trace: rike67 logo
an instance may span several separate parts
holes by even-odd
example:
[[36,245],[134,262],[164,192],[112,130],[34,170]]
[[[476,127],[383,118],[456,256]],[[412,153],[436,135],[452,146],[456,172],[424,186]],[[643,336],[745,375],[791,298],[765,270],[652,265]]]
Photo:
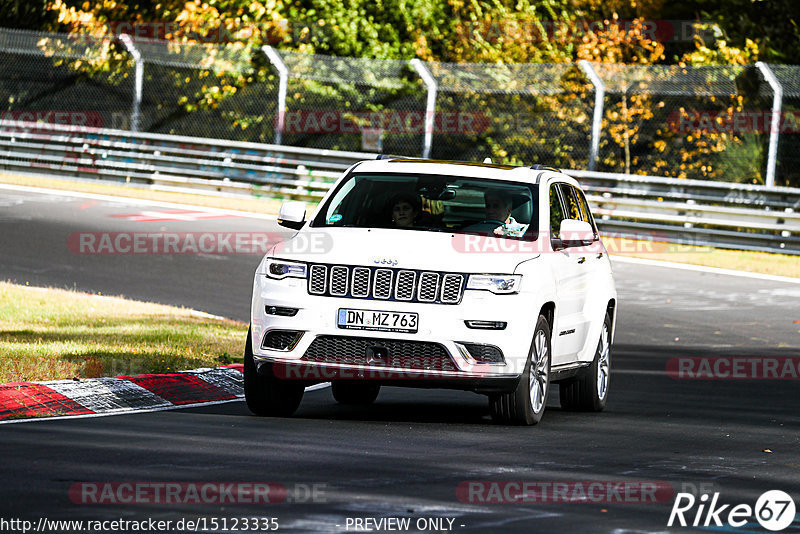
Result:
[[728,504],[722,505],[718,504],[720,493],[716,491],[710,499],[708,494],[702,494],[698,499],[692,493],[677,493],[668,521],[667,526],[717,527],[730,526],[736,528],[755,525],[749,521],[754,517],[760,526],[770,531],[780,531],[786,529],[794,521],[796,510],[795,504],[791,496],[781,490],[771,490],[762,494],[757,500],[754,508],[747,504],[740,504],[732,506]]

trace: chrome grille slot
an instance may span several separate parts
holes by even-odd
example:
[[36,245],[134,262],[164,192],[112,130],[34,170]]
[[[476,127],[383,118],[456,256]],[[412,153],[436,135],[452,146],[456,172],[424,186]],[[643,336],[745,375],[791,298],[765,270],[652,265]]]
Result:
[[327,283],[327,267],[323,265],[311,265],[310,271],[308,291],[312,294],[321,295],[326,293]]
[[388,269],[376,269],[373,287],[373,297],[377,299],[389,299],[391,295],[393,272]]
[[312,264],[309,268],[307,287],[308,293],[314,295],[369,300],[373,299],[378,300],[452,305],[460,303],[465,291],[466,275],[459,273],[453,273],[382,267]]
[[464,277],[459,274],[444,274],[443,279],[440,299],[444,303],[454,303],[459,301],[461,293]]
[[352,272],[351,291],[351,297],[364,298],[369,296],[370,282],[370,269],[363,267],[355,267]]
[[411,301],[414,295],[416,278],[416,274],[414,271],[402,270],[398,272],[396,279],[395,294],[395,299],[403,301]]
[[348,268],[341,266],[335,266],[331,268],[330,281],[330,294],[333,296],[341,297],[346,295],[348,290]]
[[420,277],[417,298],[420,302],[434,302],[436,298],[439,278],[439,274],[434,272],[423,272]]

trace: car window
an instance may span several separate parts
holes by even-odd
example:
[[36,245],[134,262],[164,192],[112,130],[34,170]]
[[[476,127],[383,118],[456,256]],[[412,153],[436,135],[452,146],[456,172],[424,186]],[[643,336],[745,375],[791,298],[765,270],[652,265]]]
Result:
[[581,210],[573,187],[565,183],[559,184],[561,195],[567,210],[567,218],[578,220],[583,220]]
[[355,172],[340,183],[333,194],[322,207],[312,226],[391,228],[406,230],[487,233],[502,237],[533,240],[537,237],[535,187],[531,184],[468,177],[385,173],[376,174]]
[[557,184],[552,184],[549,191],[550,213],[550,226],[551,236],[558,238],[561,221],[567,218],[564,211],[560,198],[559,199]]
[[592,227],[596,235],[597,233],[597,228],[592,215],[587,201],[583,192],[579,189],[572,187],[574,191],[578,201],[578,205],[580,209],[582,216],[582,220],[589,223]]

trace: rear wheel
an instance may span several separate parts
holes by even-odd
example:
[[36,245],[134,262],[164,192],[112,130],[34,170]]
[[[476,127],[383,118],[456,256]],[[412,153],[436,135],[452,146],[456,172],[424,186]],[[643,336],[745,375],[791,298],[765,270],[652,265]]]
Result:
[[531,425],[536,424],[540,421],[545,410],[549,388],[549,384],[551,360],[551,339],[550,328],[546,318],[540,315],[538,319],[525,369],[516,388],[513,392],[491,396],[489,401],[492,418],[497,421],[510,424]]
[[582,375],[560,385],[560,401],[562,408],[569,410],[584,411],[601,411],[605,408],[608,395],[610,372],[610,345],[611,317],[606,314],[601,330],[600,336],[593,361],[589,367]]
[[362,405],[368,405],[373,403],[376,399],[380,390],[380,385],[367,382],[332,381],[331,385],[331,389],[334,399],[341,404]]
[[304,391],[304,385],[276,378],[273,373],[271,364],[265,364],[260,373],[256,367],[252,351],[251,334],[248,330],[244,356],[244,383],[245,399],[248,407],[254,415],[265,416],[290,416],[296,411],[302,399]]

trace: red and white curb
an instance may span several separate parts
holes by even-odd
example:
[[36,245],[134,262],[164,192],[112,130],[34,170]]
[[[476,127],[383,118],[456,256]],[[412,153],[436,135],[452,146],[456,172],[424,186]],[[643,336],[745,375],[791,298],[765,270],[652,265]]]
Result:
[[58,417],[106,415],[145,411],[155,411],[191,405],[227,402],[244,398],[242,364],[234,364],[226,367],[201,369],[168,374],[136,375],[89,379],[10,383],[0,384],[0,424]]

